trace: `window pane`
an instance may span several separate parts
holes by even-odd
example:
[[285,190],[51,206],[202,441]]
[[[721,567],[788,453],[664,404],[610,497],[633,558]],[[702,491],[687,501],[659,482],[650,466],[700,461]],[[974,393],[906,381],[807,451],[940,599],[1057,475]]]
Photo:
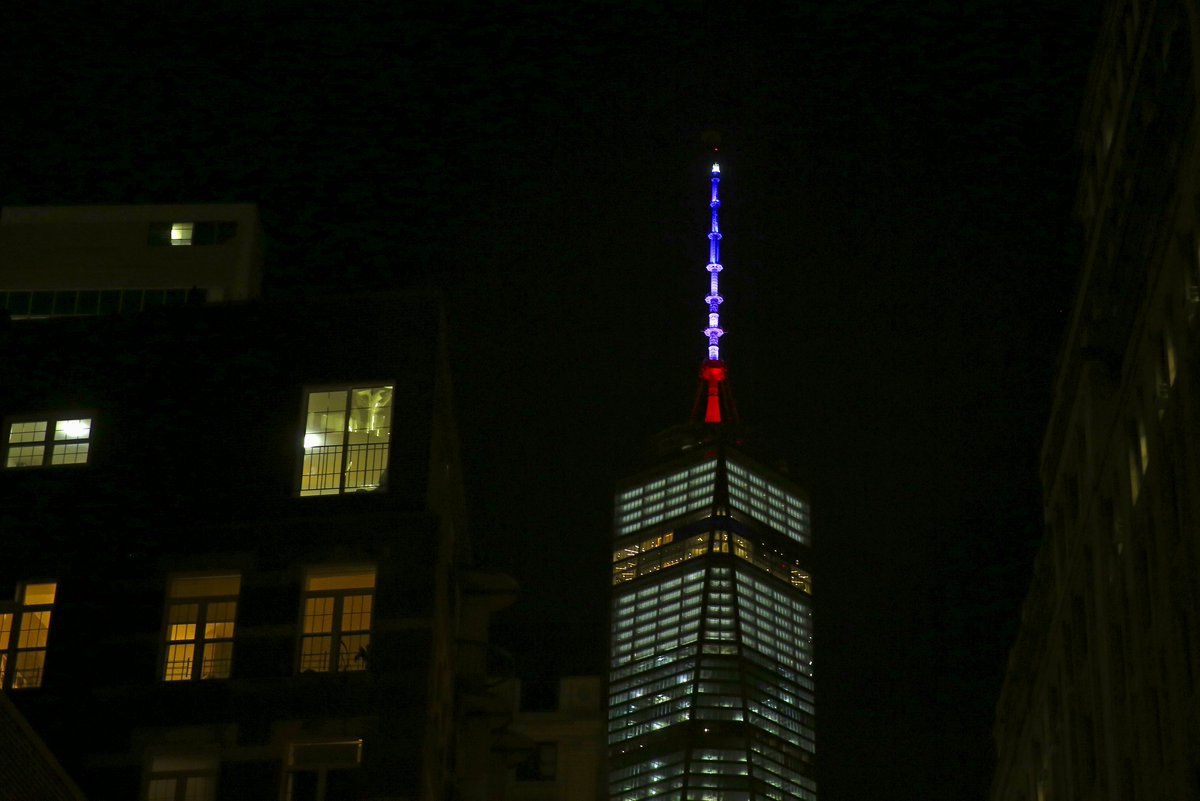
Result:
[[51,465],[62,465],[87,464],[90,443],[84,443],[71,443],[52,446]]
[[366,651],[369,645],[369,634],[364,634],[342,635],[338,657],[338,671],[361,671],[367,668]]
[[31,297],[31,293],[27,292],[10,292],[8,300],[8,312],[13,316],[27,315],[29,312]]
[[98,313],[102,315],[113,314],[118,313],[120,306],[120,292],[116,290],[108,290],[100,292]]
[[172,778],[170,779],[154,779],[149,782],[148,789],[148,797],[149,801],[175,801],[175,793],[176,779]]
[[373,597],[369,595],[351,595],[346,597],[343,602],[343,610],[341,626],[343,632],[362,631],[370,630],[370,616]]
[[236,602],[208,603],[206,614],[205,639],[228,639],[233,637]]
[[289,774],[289,801],[317,801],[317,772],[299,771]]
[[54,293],[49,291],[35,291],[32,295],[30,314],[36,316],[49,316],[53,311]]
[[56,583],[41,583],[39,584],[26,584],[24,591],[23,603],[27,606],[46,605],[53,604],[56,596]]
[[47,642],[51,611],[28,611],[22,615],[18,640],[18,648],[44,648]]
[[76,312],[81,315],[92,315],[96,314],[98,309],[99,295],[98,291],[79,291]]
[[191,679],[193,670],[194,650],[194,645],[190,643],[169,646],[164,673],[164,680],[171,681]]
[[19,443],[42,442],[46,439],[47,421],[35,421],[31,422],[12,423],[10,428],[9,443]]
[[11,633],[13,617],[12,613],[2,613],[0,616],[0,651],[4,651],[8,650]]
[[204,646],[204,655],[201,670],[201,679],[215,679],[226,678],[230,677],[233,644],[230,640],[223,642],[206,642]]
[[39,466],[43,464],[45,447],[41,445],[35,446],[14,446],[9,448],[6,467],[14,467]]
[[199,608],[199,604],[173,604],[169,610],[168,641],[182,641],[195,639]]
[[209,776],[204,776],[200,777],[191,777],[186,779],[185,791],[182,801],[212,801],[215,797],[215,781],[213,777]]
[[76,307],[76,291],[57,291],[54,296],[54,300],[53,315],[74,315]]
[[385,482],[391,429],[391,403],[393,386],[381,386],[309,393],[304,440],[304,462],[302,470],[301,495],[315,495],[379,489]]
[[54,437],[55,441],[88,439],[90,436],[91,418],[80,418],[82,419],[61,420],[57,421],[55,427]]
[[127,314],[140,311],[142,306],[142,290],[138,289],[121,291],[121,312]]
[[171,245],[176,246],[188,246],[192,244],[194,224],[189,222],[187,223],[174,223],[171,227]]
[[35,688],[41,685],[45,656],[45,650],[35,650],[33,651],[22,651],[17,653],[15,661],[15,669],[12,684],[13,688]]
[[305,611],[303,632],[308,633],[321,633],[330,632],[332,628],[334,599],[330,597],[305,598]]
[[305,636],[302,641],[300,667],[300,672],[313,671],[326,673],[329,669],[329,657],[331,642],[330,636]]

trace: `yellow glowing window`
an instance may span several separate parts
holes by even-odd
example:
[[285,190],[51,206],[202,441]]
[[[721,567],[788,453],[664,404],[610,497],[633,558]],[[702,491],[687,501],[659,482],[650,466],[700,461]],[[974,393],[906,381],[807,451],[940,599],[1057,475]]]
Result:
[[168,590],[163,678],[167,681],[183,681],[195,679],[221,679],[230,677],[237,603],[241,578],[237,575],[205,576],[172,578]]
[[190,246],[193,242],[194,223],[188,222],[181,222],[179,223],[172,223],[170,231],[170,244],[173,246]]
[[52,609],[56,593],[56,584],[52,582],[25,584],[19,592],[17,602],[0,608],[0,689],[38,688],[42,682]]
[[311,570],[306,577],[302,605],[302,630],[299,661],[299,672],[341,672],[366,670],[367,664],[376,569],[372,568],[346,568]]
[[149,801],[214,801],[216,797],[216,783],[219,763],[215,756],[191,754],[176,755],[156,755],[151,760],[148,773],[145,798]]
[[68,419],[46,419],[15,422],[9,422],[5,466],[11,468],[70,465],[85,465],[88,460],[92,422],[90,418],[79,417]]
[[388,452],[390,442],[393,386],[376,386],[308,393],[300,492],[302,496],[323,495],[376,490],[386,487]]

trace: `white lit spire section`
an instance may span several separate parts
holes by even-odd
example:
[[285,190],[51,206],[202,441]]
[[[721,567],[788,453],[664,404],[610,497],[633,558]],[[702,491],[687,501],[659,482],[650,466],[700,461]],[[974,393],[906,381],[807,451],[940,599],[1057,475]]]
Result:
[[720,165],[714,162],[711,173],[711,195],[710,199],[711,217],[711,229],[709,235],[709,258],[706,268],[710,274],[709,292],[705,299],[709,307],[708,326],[704,332],[708,339],[707,355],[709,360],[715,361],[720,359],[719,339],[724,333],[719,321],[719,307],[723,300],[719,292],[719,284],[718,275],[723,268],[720,262],[720,235],[718,213],[720,204],[718,191],[720,179]]

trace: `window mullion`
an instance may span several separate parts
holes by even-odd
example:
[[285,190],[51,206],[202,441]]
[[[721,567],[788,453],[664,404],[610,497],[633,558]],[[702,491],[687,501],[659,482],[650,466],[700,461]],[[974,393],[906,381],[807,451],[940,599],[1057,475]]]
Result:
[[340,493],[344,493],[346,489],[346,477],[348,465],[350,448],[350,422],[352,411],[354,390],[349,388],[346,393],[341,436],[342,440],[341,461],[338,480]]

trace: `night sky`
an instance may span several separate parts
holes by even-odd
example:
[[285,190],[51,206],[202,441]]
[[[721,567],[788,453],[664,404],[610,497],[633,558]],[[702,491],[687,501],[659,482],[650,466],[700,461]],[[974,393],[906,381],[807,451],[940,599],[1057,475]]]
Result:
[[[201,15],[172,4],[78,3],[60,13],[6,15],[0,38],[0,204],[258,202],[268,237],[268,297],[434,286],[445,292],[477,558],[521,581],[522,599],[498,618],[494,633],[528,679],[604,671],[613,484],[637,464],[650,434],[687,419],[703,354],[708,158],[702,133],[721,131],[724,325],[722,348],[743,419],[771,441],[812,497],[817,561],[818,744],[823,801],[982,798],[990,778],[992,713],[1041,530],[1037,462],[1055,364],[1079,263],[1079,236],[1071,215],[1079,158],[1073,139],[1099,14],[1087,0],[857,1],[773,5],[609,2],[402,4],[208,3]],[[346,347],[370,347],[371,330],[346,331]]]

